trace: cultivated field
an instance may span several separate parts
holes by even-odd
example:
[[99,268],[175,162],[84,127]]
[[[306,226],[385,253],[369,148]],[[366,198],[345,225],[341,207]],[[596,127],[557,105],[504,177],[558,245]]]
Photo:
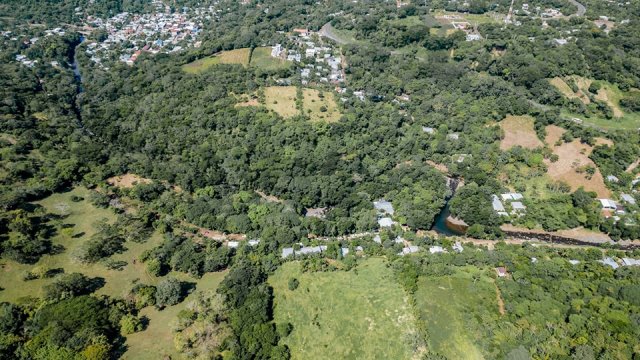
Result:
[[312,121],[321,121],[334,122],[339,120],[341,115],[338,110],[332,93],[323,92],[313,89],[303,89],[303,108],[305,113],[310,116]]
[[197,60],[182,66],[182,68],[185,72],[195,74],[203,72],[217,64],[239,64],[248,67],[251,54],[251,49],[247,48],[237,49],[228,51],[224,51],[209,57]]
[[507,150],[515,146],[520,146],[524,148],[532,149],[544,146],[543,144],[537,136],[534,127],[534,119],[529,116],[508,116],[500,122],[500,126],[504,132],[505,136],[500,143],[500,148],[503,150]]
[[251,57],[250,65],[267,70],[276,70],[290,66],[290,62],[287,62],[285,59],[272,57],[271,55],[272,47],[258,47],[253,50]]
[[[547,173],[553,180],[565,182],[571,186],[572,192],[582,186],[588,191],[595,191],[599,197],[610,197],[610,192],[606,186],[602,175],[597,167],[589,157],[593,147],[586,144],[581,144],[578,138],[569,143],[563,143],[558,146],[555,145],[556,141],[561,137],[565,130],[554,125],[546,127],[546,142],[553,151],[560,158],[555,163],[545,159],[548,168]],[[589,179],[584,171],[585,167],[595,167],[595,174]]]
[[[486,333],[482,331],[482,322],[489,320],[496,321],[500,316],[502,298],[498,298],[493,280],[475,268],[470,267],[451,276],[437,277],[422,277],[418,283],[418,289],[415,295],[420,316],[420,320],[427,329],[430,350],[443,355],[448,359],[484,359],[480,344],[481,339],[489,340]],[[478,274],[476,279],[472,278],[473,274]]]
[[[348,272],[343,271],[302,273],[298,262],[285,263],[268,281],[274,287],[275,301],[275,317],[276,323],[290,322],[293,326],[293,332],[282,341],[288,345],[291,351],[292,359],[410,359],[414,354],[408,341],[414,332],[415,324],[407,297],[383,259],[373,258],[364,262],[355,269]],[[288,290],[288,280],[296,277],[300,283],[296,290]]]
[[194,279],[184,274],[178,273],[171,273],[167,275],[177,278],[182,281],[192,282],[195,283],[195,290],[180,303],[176,305],[167,307],[160,311],[153,307],[146,307],[140,311],[140,316],[146,316],[149,320],[149,326],[143,331],[127,335],[126,344],[127,350],[122,357],[123,360],[149,360],[162,359],[168,356],[172,359],[180,359],[179,355],[174,346],[174,334],[173,329],[176,322],[178,313],[182,310],[186,309],[195,296],[198,291],[206,291],[215,290],[226,274],[226,272],[219,272],[217,273],[207,273],[200,279]]

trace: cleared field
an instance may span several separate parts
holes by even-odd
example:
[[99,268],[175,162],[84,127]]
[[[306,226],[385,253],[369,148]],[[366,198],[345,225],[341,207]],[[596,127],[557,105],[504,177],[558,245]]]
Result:
[[537,136],[534,127],[534,119],[529,116],[508,116],[500,122],[500,126],[505,134],[504,138],[500,141],[500,148],[503,150],[507,150],[515,146],[520,146],[524,148],[532,149],[544,146],[543,144]]
[[[483,331],[482,322],[490,319],[497,320],[500,316],[502,298],[497,293],[492,279],[485,275],[477,268],[468,267],[465,271],[461,271],[451,276],[439,277],[425,277],[420,279],[418,283],[418,289],[415,296],[420,317],[419,321],[423,322],[429,335],[429,348],[449,359],[485,359],[480,345],[481,339],[488,343],[487,334]],[[474,273],[478,278],[472,279]]]
[[276,70],[287,67],[291,64],[284,59],[271,57],[272,47],[258,47],[253,50],[251,57],[250,65],[267,70]]
[[72,257],[73,252],[92,236],[96,231],[94,224],[99,220],[106,219],[110,222],[115,220],[115,215],[109,210],[96,208],[86,200],[78,202],[72,202],[70,197],[75,195],[87,198],[90,191],[84,188],[77,188],[72,191],[61,194],[55,194],[38,203],[43,206],[50,212],[56,214],[70,214],[62,221],[66,224],[74,224],[73,231],[74,236],[59,234],[52,239],[53,244],[61,245],[66,249],[60,254],[43,256],[36,264],[20,264],[7,259],[1,259],[0,284],[6,289],[0,292],[0,301],[14,301],[20,297],[41,295],[42,286],[50,283],[55,279],[39,279],[24,281],[23,275],[36,267],[51,268],[63,268],[66,273],[78,272],[90,277],[99,277],[105,279],[105,285],[96,293],[114,296],[121,296],[134,282],[139,280],[148,283],[155,281],[146,272],[143,264],[136,260],[143,251],[155,247],[161,243],[163,237],[158,233],[154,233],[145,243],[137,243],[129,242],[125,244],[127,251],[110,257],[114,260],[126,261],[127,265],[120,271],[107,269],[105,265],[100,263],[86,265],[76,262]]
[[200,73],[205,71],[216,64],[239,64],[248,67],[251,53],[251,49],[247,48],[242,48],[228,51],[223,51],[215,55],[205,58],[197,60],[182,66],[183,71],[194,74]]
[[[547,134],[546,139],[548,144],[552,149],[554,154],[558,155],[558,161],[554,162],[545,159],[548,168],[547,173],[553,180],[565,182],[571,186],[572,192],[582,186],[588,191],[595,191],[599,197],[609,197],[610,193],[605,184],[602,174],[593,161],[588,158],[593,149],[590,145],[580,143],[578,138],[569,143],[563,143],[559,146],[555,146],[556,141],[561,137],[565,130],[556,126],[548,126],[546,129]],[[595,168],[595,172],[591,178],[587,178],[587,174],[579,171],[587,167],[591,167]]]
[[[309,116],[311,121],[316,121],[334,122],[340,120],[341,114],[338,109],[332,93],[318,91],[320,90],[304,88],[302,91],[302,98],[304,115]],[[298,97],[296,86],[272,86],[264,88],[264,105],[267,109],[272,110],[284,118],[290,118],[301,114],[300,110],[296,107],[296,101]],[[241,102],[235,105],[239,107],[250,106],[259,106],[261,105],[256,98]]]
[[153,307],[146,307],[140,311],[140,316],[146,316],[149,320],[149,325],[144,331],[128,335],[126,341],[127,351],[123,354],[122,359],[141,360],[149,360],[162,359],[168,356],[172,359],[180,359],[179,353],[175,350],[173,328],[178,314],[181,310],[186,309],[188,305],[195,297],[196,292],[201,291],[215,290],[221,282],[226,274],[226,272],[220,272],[216,273],[207,273],[200,279],[193,279],[184,274],[178,273],[172,273],[168,275],[184,281],[192,282],[196,284],[195,290],[190,294],[180,303],[176,305],[167,307],[160,311]]
[[[627,96],[639,90],[633,89],[629,92],[622,92],[616,85],[603,81],[599,81],[601,87],[593,98],[604,102],[610,107],[613,113],[613,119],[608,119],[596,116],[586,117],[584,115],[576,114],[567,111],[563,111],[563,116],[574,118],[580,118],[586,124],[607,130],[626,129],[637,129],[640,125],[640,113],[629,112],[623,109],[620,104],[620,100]],[[572,76],[564,79],[558,77],[548,80],[554,86],[567,98],[578,98],[586,105],[591,103],[588,89],[594,80],[577,76]],[[576,93],[569,86],[566,81],[574,81],[579,89]]]
[[144,178],[138,175],[130,173],[112,177],[107,179],[106,182],[111,185],[116,187],[125,188],[132,188],[138,184],[148,184],[152,183],[152,179]]
[[292,117],[299,114],[299,111],[296,107],[297,89],[293,86],[283,86],[281,87],[273,86],[264,88],[265,96],[265,106],[269,109],[274,111],[284,118]]
[[[570,99],[576,98],[581,100],[585,104],[590,104],[590,99],[581,89],[577,92],[574,92],[571,88],[565,81],[565,80],[559,77],[556,77],[549,80],[550,83],[554,86],[566,97]],[[589,85],[585,85],[587,90],[590,84],[589,81]],[[585,84],[582,80],[580,83]]]
[[306,114],[309,115],[312,121],[321,121],[334,122],[339,120],[341,115],[337,108],[335,101],[332,93],[321,92],[315,89],[303,89],[303,108]]
[[[302,273],[298,262],[284,263],[268,281],[274,287],[275,301],[275,319],[277,323],[290,322],[293,326],[293,332],[282,341],[291,348],[291,359],[408,359],[415,355],[408,341],[414,332],[415,322],[411,312],[407,297],[383,259],[373,258],[365,261],[354,270],[348,271]],[[295,291],[288,290],[288,280],[296,277],[300,283]]]

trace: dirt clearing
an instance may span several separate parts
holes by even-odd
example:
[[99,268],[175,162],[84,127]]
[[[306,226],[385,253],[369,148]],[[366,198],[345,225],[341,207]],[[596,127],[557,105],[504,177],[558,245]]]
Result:
[[152,179],[145,178],[135,174],[128,173],[119,176],[115,176],[107,179],[107,183],[110,185],[121,188],[132,188],[138,184],[148,184],[152,183]]

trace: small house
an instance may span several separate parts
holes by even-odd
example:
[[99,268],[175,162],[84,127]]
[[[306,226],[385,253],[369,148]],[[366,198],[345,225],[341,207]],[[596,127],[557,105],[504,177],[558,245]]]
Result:
[[615,183],[618,183],[619,181],[619,180],[616,176],[612,175],[609,175],[606,177],[607,181]]
[[294,249],[291,247],[287,248],[283,248],[282,251],[282,258],[286,258],[294,255]]
[[621,193],[621,199],[626,202],[633,205],[637,204],[635,199],[632,195],[623,193],[622,195]]
[[640,266],[640,260],[638,259],[626,258],[622,258],[623,266]]
[[378,223],[380,227],[389,227],[393,226],[394,223],[392,219],[388,217],[386,217],[378,219]]
[[429,252],[432,254],[439,253],[444,253],[445,251],[445,249],[443,247],[439,246],[432,246],[429,248]]
[[391,202],[381,199],[382,200],[374,201],[373,204],[374,208],[379,212],[381,213],[385,213],[389,215],[393,215],[394,213],[394,208]]
[[501,196],[504,201],[515,201],[523,199],[523,195],[520,193],[505,193],[501,194]]
[[433,134],[435,133],[435,129],[431,127],[427,127],[423,126],[422,128],[423,132],[424,132],[428,134]]
[[508,275],[507,269],[504,267],[499,267],[495,268],[498,277],[504,277]]
[[598,262],[604,265],[612,267],[613,269],[617,269],[619,266],[617,262],[610,257],[607,257],[602,260],[598,260]]
[[412,245],[403,248],[401,253],[397,254],[402,256],[405,255],[419,252],[419,250],[420,250],[418,246],[414,246]]
[[605,210],[616,210],[617,208],[616,202],[610,199],[598,199],[601,204],[602,209]]
[[571,259],[573,260],[569,260],[569,263],[572,265],[577,265],[581,262],[578,260],[577,260]]
[[456,242],[452,247],[453,250],[458,253],[462,253],[464,249],[461,243],[460,242]]
[[237,248],[239,246],[239,242],[237,241],[228,241],[227,244],[228,247],[231,248]]

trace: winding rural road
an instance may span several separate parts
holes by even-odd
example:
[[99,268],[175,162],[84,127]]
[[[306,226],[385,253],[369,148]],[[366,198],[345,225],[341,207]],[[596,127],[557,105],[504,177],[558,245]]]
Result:
[[570,3],[576,6],[578,10],[577,11],[573,16],[584,16],[584,15],[586,12],[586,7],[582,4],[575,0],[568,0]]
[[336,34],[335,35],[334,29],[330,22],[328,22],[324,25],[323,25],[319,32],[320,36],[328,38],[328,39],[332,40],[341,45],[348,43],[348,41],[340,37]]

